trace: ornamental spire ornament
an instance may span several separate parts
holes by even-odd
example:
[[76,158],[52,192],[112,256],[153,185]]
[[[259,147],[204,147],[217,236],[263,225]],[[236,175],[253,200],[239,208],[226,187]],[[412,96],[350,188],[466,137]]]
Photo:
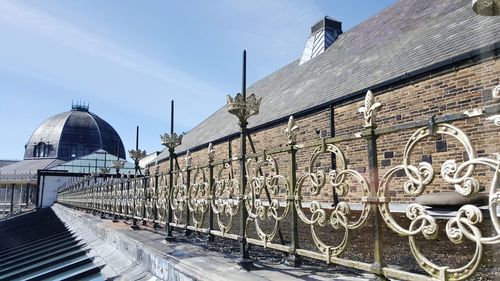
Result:
[[240,124],[246,128],[247,120],[250,116],[257,115],[259,112],[260,105],[262,98],[258,98],[253,94],[247,97],[246,94],[246,50],[243,53],[243,70],[242,93],[238,93],[234,98],[228,95],[227,100],[228,112],[238,117]]
[[161,140],[161,144],[165,146],[170,149],[172,149],[178,146],[182,143],[183,134],[178,135],[175,133],[167,134],[169,133],[165,133],[162,135],[160,135]]
[[139,149],[139,126],[137,126],[136,129],[136,146],[135,150],[129,150],[129,156],[134,160],[135,168],[135,175],[138,172],[142,174],[141,170],[139,166],[139,161],[145,157],[146,155],[146,151],[144,150]]
[[215,149],[214,151],[212,143],[210,143],[207,150],[208,157],[211,162],[214,160],[215,154]]
[[169,150],[173,150],[174,149],[182,143],[183,134],[181,134],[177,135],[174,131],[174,102],[172,99],[171,104],[171,121],[170,134],[166,133],[162,135],[160,135],[161,140],[161,144],[168,148]]
[[370,90],[368,90],[364,101],[364,106],[360,107],[358,111],[364,114],[365,123],[364,127],[368,128],[372,127],[376,127],[376,114],[378,110],[382,107],[382,104],[378,102],[375,102],[373,94]]
[[186,169],[189,169],[191,167],[192,163],[192,157],[190,151],[191,150],[187,150],[185,157],[185,165]]
[[288,139],[288,144],[295,144],[296,142],[299,126],[297,125],[295,125],[295,121],[293,116],[290,116],[287,127],[284,131]]

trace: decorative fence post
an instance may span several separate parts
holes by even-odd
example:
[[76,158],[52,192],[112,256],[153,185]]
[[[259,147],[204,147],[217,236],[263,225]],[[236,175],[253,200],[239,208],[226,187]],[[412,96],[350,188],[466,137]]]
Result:
[[150,200],[149,187],[149,170],[146,170],[145,175],[142,179],[143,186],[143,190],[142,205],[143,206],[142,211],[142,223],[143,225],[147,225],[147,214],[146,209],[148,204],[148,200]]
[[373,216],[373,225],[374,231],[373,235],[374,245],[374,259],[373,268],[375,269],[377,277],[385,279],[382,272],[382,268],[385,267],[383,260],[383,256],[382,251],[383,247],[382,240],[382,227],[383,221],[378,210],[379,199],[377,195],[379,183],[378,170],[377,147],[377,139],[378,137],[375,132],[376,124],[376,116],[377,110],[381,108],[382,104],[374,101],[373,93],[369,90],[365,97],[364,104],[365,105],[358,110],[364,114],[365,122],[363,136],[367,141],[368,170],[369,174],[369,184],[370,190],[369,197],[366,199],[370,206]]
[[162,145],[166,146],[168,148],[170,161],[169,164],[169,184],[168,189],[166,206],[167,212],[167,222],[166,220],[167,236],[164,238],[168,241],[171,241],[175,239],[172,233],[172,227],[171,225],[173,216],[172,211],[171,205],[173,189],[174,165],[175,147],[179,146],[182,142],[182,134],[178,135],[175,133],[173,133],[173,126],[172,126],[170,135],[166,133],[161,137],[162,141]]
[[158,212],[158,200],[160,199],[158,193],[159,173],[159,166],[156,166],[155,168],[154,179],[154,190],[153,211],[154,217],[153,219],[154,223],[153,227],[155,228],[159,228],[160,226],[158,222],[159,217]]
[[259,113],[261,98],[257,99],[253,93],[247,99],[246,92],[246,50],[243,51],[243,59],[242,94],[237,94],[234,99],[229,96],[227,98],[228,112],[238,117],[240,129],[240,155],[239,159],[240,165],[239,197],[240,227],[240,252],[241,256],[238,263],[243,268],[250,269],[253,265],[249,258],[248,247],[246,240],[246,225],[248,216],[248,212],[245,205],[246,198],[245,194],[245,190],[247,182],[246,173],[246,145],[248,118]]
[[289,187],[287,197],[287,202],[291,211],[290,236],[290,251],[286,261],[287,264],[294,267],[297,267],[301,265],[302,261],[301,257],[296,255],[296,251],[299,247],[298,242],[298,216],[295,202],[296,196],[297,174],[296,152],[297,154],[296,140],[299,127],[295,123],[293,116],[289,118],[288,126],[285,130],[288,140],[289,153],[290,157],[289,168]]
[[[213,164],[214,158],[214,152],[215,152],[212,147],[212,143],[210,143],[208,147],[208,152],[207,150],[208,158],[208,166],[209,172],[208,185],[209,193],[208,191],[209,196],[208,200],[209,204],[213,204],[211,203],[215,195],[214,182],[214,168]],[[209,207],[208,210],[208,234],[210,242],[213,238],[213,237],[210,233],[211,230],[213,230],[214,214],[214,213],[211,207]]]
[[[186,188],[186,197],[189,198],[188,193],[189,195],[189,190],[191,182],[190,183],[191,171],[191,163],[192,159],[189,149],[186,153],[185,160],[186,184],[185,182]],[[190,223],[190,211],[188,206],[187,205],[188,204],[187,199],[185,203],[186,204],[186,225],[185,236],[189,236],[191,232],[188,228],[188,227]]]
[[129,219],[133,217],[134,196],[133,190],[131,188],[131,174],[129,173],[128,172],[125,183],[127,192],[127,210],[126,214],[127,214],[126,218]]

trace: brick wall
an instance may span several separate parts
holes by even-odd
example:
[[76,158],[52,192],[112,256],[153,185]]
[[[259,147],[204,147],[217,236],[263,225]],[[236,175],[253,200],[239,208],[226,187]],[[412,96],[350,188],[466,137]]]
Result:
[[[383,92],[374,92],[376,100],[384,105],[377,115],[378,128],[403,124],[414,121],[427,120],[433,115],[440,116],[459,113],[497,103],[491,96],[491,91],[500,81],[500,62],[494,58],[481,63],[439,75],[435,75],[421,81]],[[433,184],[426,188],[426,192],[435,192],[445,190],[453,190],[453,186],[444,183],[439,174],[441,166],[446,160],[453,159],[460,163],[467,159],[462,145],[452,137],[446,136],[437,139],[427,140],[417,145],[410,158],[412,164],[416,165],[420,162],[427,162],[432,164],[436,175]],[[468,135],[478,156],[491,157],[496,152],[500,152],[500,130],[481,116],[453,123]],[[405,130],[379,137],[377,143],[378,151],[379,179],[391,168],[402,164],[404,146],[415,130]],[[357,109],[363,105],[363,100],[345,102],[334,105],[335,135],[340,136],[358,133],[363,129],[364,119]],[[330,109],[323,109],[311,114],[295,119],[300,128],[297,142],[305,145],[319,139],[318,130],[330,137]],[[359,139],[352,141],[337,144],[345,155],[347,167],[356,170],[368,179],[366,140]],[[287,139],[284,133],[287,124],[286,122],[252,133],[251,137],[255,150],[259,152],[286,145]],[[239,138],[213,145],[216,161],[239,155]],[[402,186],[407,179],[403,172],[398,172],[389,191],[392,201],[413,201],[412,197],[404,194]],[[297,154],[298,178],[309,170],[309,161],[314,147],[300,149]],[[207,148],[191,152],[193,166],[208,164]],[[359,201],[361,197],[361,189],[355,181],[348,180],[350,193],[342,200]],[[331,156],[327,153],[318,158],[313,166],[313,170],[323,169],[328,172],[331,168]],[[281,175],[288,175],[289,158],[287,152],[275,155]],[[482,184],[487,186],[493,172],[481,166],[474,174]],[[327,187],[315,199],[326,202],[331,202],[333,194],[331,188]],[[162,162],[159,170],[165,173],[168,169],[168,162]],[[306,183],[303,195],[308,199],[312,199],[309,192]],[[179,166],[184,167],[184,155],[178,155]],[[239,173],[237,163],[234,167],[235,175]],[[253,153],[250,143],[247,148],[248,153]],[[250,127],[253,121],[250,117],[249,121]],[[235,117],[231,122],[237,122]]]

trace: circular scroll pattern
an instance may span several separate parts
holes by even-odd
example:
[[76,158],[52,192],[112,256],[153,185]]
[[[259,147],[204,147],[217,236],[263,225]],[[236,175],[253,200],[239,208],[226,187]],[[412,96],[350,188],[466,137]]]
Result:
[[156,202],[157,218],[159,222],[165,223],[166,219],[167,204],[168,184],[168,178],[166,174],[163,174],[159,176],[158,181],[158,193]]
[[178,224],[182,223],[183,215],[186,210],[187,206],[186,207],[187,201],[187,187],[184,179],[184,175],[181,171],[177,171],[173,173],[173,181],[171,201],[170,204],[172,212],[173,217],[173,221]]
[[156,194],[155,185],[156,179],[154,176],[150,176],[148,180],[148,184],[146,189],[145,200],[145,217],[150,220],[154,220],[154,210],[156,199]]
[[[261,157],[256,160],[250,158],[247,162],[247,175],[248,179],[246,193],[247,191],[247,199],[245,203],[248,213],[250,219],[255,221],[256,231],[259,237],[265,244],[273,240],[279,229],[279,222],[286,218],[290,205],[287,200],[283,211],[279,211],[280,205],[279,201],[276,197],[280,192],[280,187],[285,187],[285,197],[288,193],[289,187],[288,180],[283,176],[279,174],[278,166],[275,159],[269,155],[264,156],[266,157]],[[272,230],[269,232],[265,232],[261,224],[266,221],[272,221]],[[273,173],[272,175],[264,174],[262,172],[264,166],[270,166]],[[253,166],[253,173],[251,168]]]
[[205,173],[203,169],[197,167],[194,171],[192,178],[192,182],[189,187],[188,194],[188,207],[190,211],[193,226],[198,229],[198,228],[202,228],[205,217],[209,207],[209,200],[207,199],[209,195],[209,190],[210,188],[205,176]]
[[142,217],[143,213],[144,205],[144,182],[142,178],[138,178],[133,180],[134,186],[134,216],[138,217]]
[[[312,197],[320,194],[321,190],[327,186],[334,188],[339,196],[347,196],[349,189],[346,179],[350,178],[361,186],[363,195],[365,198],[369,196],[369,187],[367,182],[361,174],[355,170],[347,169],[344,155],[339,148],[332,144],[325,144],[315,148],[309,161],[309,172],[300,176],[297,182],[297,188],[295,196],[297,213],[302,221],[310,226],[313,240],[316,246],[328,259],[332,256],[337,256],[343,252],[347,244],[350,230],[356,229],[362,226],[366,221],[370,212],[370,206],[364,201],[360,217],[355,221],[350,221],[350,206],[345,202],[340,202],[331,212],[328,217],[327,212],[319,202],[313,199],[309,208],[311,214],[309,217],[303,210],[302,195],[305,184],[309,184]],[[328,224],[335,230],[343,230],[343,237],[339,244],[335,245],[329,245],[318,237],[317,227],[323,227]],[[312,172],[319,155],[334,153],[338,162],[337,169],[332,171],[327,174],[323,171]]]
[[235,198],[235,194],[239,193],[239,183],[234,177],[234,176],[231,164],[225,163],[219,168],[213,188],[213,194],[211,203],[213,212],[215,214],[219,228],[223,235],[229,232],[231,228],[233,218],[238,212],[238,208],[239,198]]
[[134,206],[135,188],[135,181],[134,181],[130,179],[128,181],[128,192],[127,207],[128,215],[132,217],[134,214]]
[[[483,250],[483,245],[500,243],[500,225],[496,211],[497,202],[500,194],[496,189],[499,185],[500,161],[487,158],[477,158],[474,150],[469,139],[465,133],[456,127],[448,124],[440,124],[435,126],[435,133],[453,137],[461,143],[469,159],[458,166],[455,160],[446,160],[441,168],[441,176],[448,183],[452,184],[457,192],[464,196],[470,196],[479,193],[479,181],[472,176],[477,165],[486,165],[494,171],[494,176],[491,184],[489,208],[496,234],[491,237],[484,238],[476,224],[482,221],[482,213],[477,207],[470,205],[462,206],[455,217],[449,220],[446,226],[446,233],[451,242],[458,244],[467,239],[474,242],[476,246],[471,260],[463,266],[458,268],[450,268],[437,265],[425,257],[419,249],[416,243],[415,236],[421,233],[425,239],[435,239],[438,230],[435,219],[427,213],[424,207],[418,204],[412,204],[408,206],[406,214],[411,223],[408,229],[400,226],[392,216],[387,202],[379,205],[380,213],[386,223],[392,230],[401,235],[408,236],[411,251],[417,262],[426,272],[435,277],[444,276],[445,280],[465,280],[473,274],[479,265]],[[387,197],[390,184],[396,172],[403,169],[408,179],[403,190],[409,195],[416,196],[422,194],[426,186],[433,182],[434,172],[432,166],[427,163],[420,163],[418,167],[412,166],[409,159],[415,145],[431,135],[428,127],[424,127],[417,130],[410,138],[404,150],[403,159],[403,164],[390,169],[382,178],[378,191],[378,197]]]

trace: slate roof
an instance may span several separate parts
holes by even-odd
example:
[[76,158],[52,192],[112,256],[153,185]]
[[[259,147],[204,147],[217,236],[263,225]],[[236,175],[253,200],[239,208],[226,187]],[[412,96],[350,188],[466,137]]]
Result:
[[104,279],[100,273],[100,268],[93,263],[93,257],[89,257],[83,243],[74,235],[54,213],[51,209],[45,208],[26,214],[0,221],[0,280],[88,280],[99,281]]
[[0,181],[23,181],[36,180],[37,170],[48,169],[52,168],[65,162],[65,161],[57,159],[35,159],[31,160],[23,160],[0,168]]
[[[396,79],[438,63],[451,63],[450,59],[493,45],[498,49],[500,41],[500,20],[496,17],[477,16],[471,8],[471,0],[401,0],[379,13],[344,33],[322,54],[301,65],[299,59],[251,85],[247,91],[263,98],[259,115],[249,118],[249,129],[350,95],[357,92],[364,91],[384,82]],[[179,152],[217,140],[238,132],[237,119],[226,111],[225,105],[194,128],[184,136],[182,145],[175,150]],[[156,159],[160,161],[168,157],[168,151],[164,150]]]

